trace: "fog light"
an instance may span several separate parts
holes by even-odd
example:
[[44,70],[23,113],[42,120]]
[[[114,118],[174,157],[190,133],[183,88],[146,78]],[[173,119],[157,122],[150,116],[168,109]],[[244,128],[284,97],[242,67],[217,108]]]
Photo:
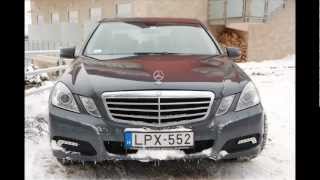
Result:
[[63,140],[58,140],[57,145],[62,146],[63,144],[77,147],[79,144],[75,142]]
[[250,142],[253,144],[256,144],[257,142],[256,138],[255,137],[252,137],[248,138],[242,139],[237,142],[237,144],[242,144]]

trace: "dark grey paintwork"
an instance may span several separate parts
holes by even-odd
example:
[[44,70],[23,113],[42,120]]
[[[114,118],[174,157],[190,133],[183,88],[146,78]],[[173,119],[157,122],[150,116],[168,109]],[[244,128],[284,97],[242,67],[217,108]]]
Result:
[[[194,154],[189,155],[183,158],[193,158],[210,157],[214,159],[218,159],[223,157],[214,157],[220,152],[223,145],[230,139],[256,133],[262,135],[264,134],[264,114],[262,104],[237,112],[234,111],[238,99],[245,85],[250,79],[230,58],[222,54],[217,56],[199,55],[161,55],[115,56],[102,56],[92,57],[78,56],[72,63],[60,79],[72,92],[80,109],[80,113],[77,113],[64,110],[49,104],[49,117],[50,135],[51,139],[55,136],[65,137],[87,141],[94,147],[98,154],[95,156],[86,156],[75,154],[66,153],[58,150],[53,150],[55,156],[59,158],[69,158],[77,160],[84,160],[99,161],[111,159],[133,159],[129,156],[121,155],[116,155],[108,153],[103,145],[103,141],[123,141],[123,132],[125,128],[142,128],[141,126],[131,125],[123,123],[117,123],[109,119],[101,98],[101,93],[106,92],[133,90],[195,90],[212,91],[215,95],[215,99],[209,115],[205,120],[198,122],[186,124],[183,127],[192,129],[195,135],[195,141],[202,140],[215,139],[212,155]],[[86,113],[79,99],[79,95],[93,98],[103,118],[97,118]],[[217,117],[214,115],[219,105],[221,98],[232,94],[236,95],[233,103],[228,112],[224,115]],[[261,145],[254,148],[225,156],[224,158],[231,158],[250,155],[260,152]],[[166,77],[160,85],[155,83],[151,73],[158,69],[162,70]],[[99,131],[102,127],[105,131]]]

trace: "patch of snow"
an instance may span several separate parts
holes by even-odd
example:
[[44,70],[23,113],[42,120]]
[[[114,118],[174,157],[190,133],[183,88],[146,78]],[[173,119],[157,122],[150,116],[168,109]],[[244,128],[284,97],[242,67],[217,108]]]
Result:
[[227,155],[228,155],[228,152],[224,150],[219,152],[219,157],[222,158]]
[[32,95],[26,96],[25,97],[25,138],[33,141],[36,143],[42,138],[47,136],[48,132],[48,102],[50,90],[46,90]]
[[40,76],[40,78],[42,81],[49,80],[49,77],[47,73],[42,73],[38,75]]
[[26,72],[30,72],[34,71],[33,63],[32,65],[31,63],[28,67],[27,65]]
[[213,151],[212,152],[212,148],[207,148],[209,149],[202,150],[201,153],[202,154],[209,156],[211,155]]
[[58,144],[55,140],[51,140],[51,141],[50,145],[53,150],[62,151],[62,152],[66,152],[64,148],[61,147],[61,144]]
[[[42,85],[47,81],[49,80],[49,78],[48,73],[44,72],[43,73],[30,75],[25,74],[25,88],[34,87],[38,87]],[[25,69],[26,72],[32,72],[34,71],[39,68],[33,65],[34,64],[29,64]]]
[[[48,103],[50,91],[49,89],[38,93],[27,96],[25,96],[25,118],[31,117],[29,118],[40,117],[44,117],[45,120],[48,120]],[[50,86],[55,82],[47,82],[46,81],[45,86]]]
[[137,153],[128,155],[130,157],[136,159],[149,159],[166,160],[176,158],[181,158],[185,156],[185,155],[184,151],[180,150],[138,150]]

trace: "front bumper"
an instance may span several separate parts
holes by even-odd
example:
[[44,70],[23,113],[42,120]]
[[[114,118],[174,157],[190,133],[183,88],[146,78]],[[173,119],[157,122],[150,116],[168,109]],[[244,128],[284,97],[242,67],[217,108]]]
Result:
[[[141,152],[125,152],[120,153],[123,141],[125,128],[144,128],[139,126],[118,123],[91,116],[86,114],[82,114],[66,111],[50,105],[49,110],[49,117],[50,139],[53,153],[57,158],[87,161],[122,160],[138,160],[142,161],[159,160],[159,157],[147,156],[136,155]],[[233,158],[252,155],[260,152],[260,148],[262,141],[262,137],[264,133],[264,114],[262,106],[260,104],[253,107],[237,112],[230,112],[222,116],[216,117],[210,117],[203,121],[184,125],[182,127],[190,129],[194,132],[195,148],[197,150],[186,152],[179,150],[171,150],[180,152],[180,156],[170,156],[170,154],[165,158],[166,160],[179,159],[202,158],[210,158],[216,160]],[[257,143],[252,145],[248,144],[238,145],[234,143],[240,139],[253,136],[257,137]],[[79,142],[78,148],[68,148],[68,145],[61,146],[56,143],[58,139]],[[202,142],[206,142],[204,146],[200,147]],[[116,149],[113,153],[110,148]],[[178,128],[170,126],[165,128]],[[117,152],[117,148],[120,148],[119,153]]]

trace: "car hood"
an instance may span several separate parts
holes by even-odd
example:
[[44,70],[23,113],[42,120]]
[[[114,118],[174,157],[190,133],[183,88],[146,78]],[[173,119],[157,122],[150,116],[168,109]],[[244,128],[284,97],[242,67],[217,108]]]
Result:
[[[221,55],[217,56],[201,55],[167,55],[125,55],[119,56],[115,55],[111,56],[78,57],[70,66],[64,74],[61,79],[74,93],[90,96],[95,95],[99,96],[104,92],[111,91],[165,89],[180,90],[178,89],[189,90],[206,90],[213,91],[218,96],[236,93],[241,91],[245,82],[250,78],[231,60],[227,56]],[[156,82],[154,75],[155,71],[161,71],[163,76],[162,82]]]

